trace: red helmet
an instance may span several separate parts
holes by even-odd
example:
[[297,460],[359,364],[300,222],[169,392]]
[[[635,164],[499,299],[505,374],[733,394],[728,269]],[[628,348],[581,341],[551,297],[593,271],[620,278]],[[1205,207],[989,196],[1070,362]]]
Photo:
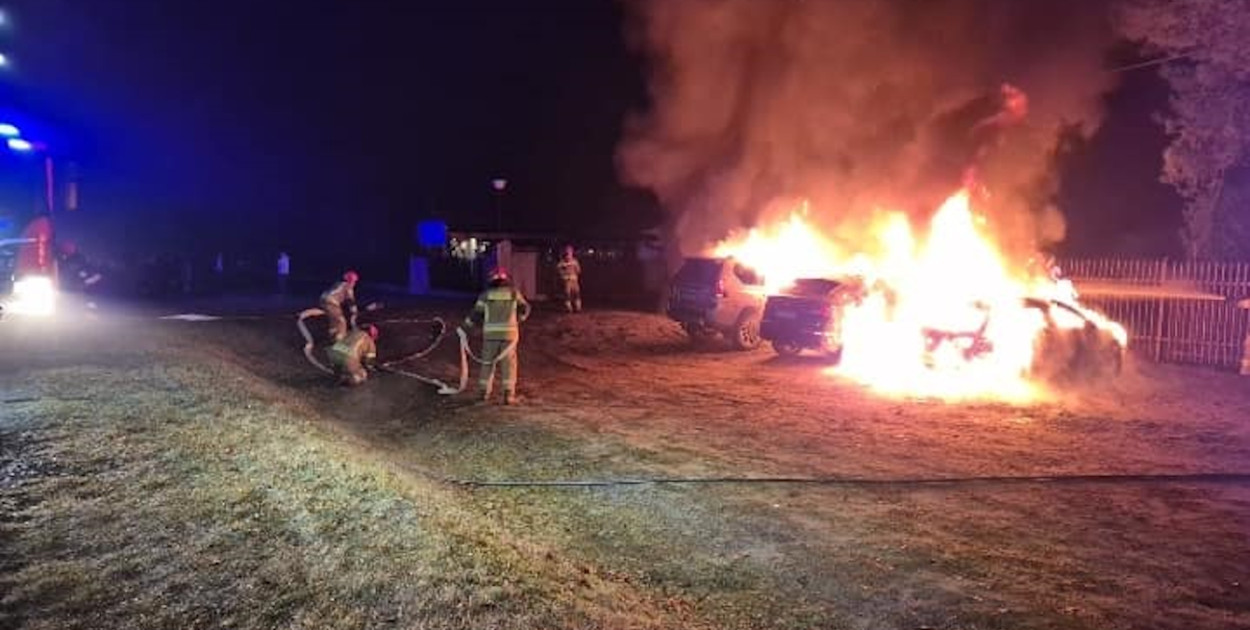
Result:
[[506,269],[501,267],[496,267],[489,272],[489,280],[493,281],[502,280],[509,280],[509,275]]
[[564,253],[571,256],[575,253],[575,248],[571,245],[566,245],[563,250]]
[[376,326],[371,324],[367,326],[366,331],[369,336],[375,340],[379,338],[380,332]]
[[343,278],[344,282],[345,281],[353,284],[359,281],[359,274],[353,270],[349,270],[344,273]]

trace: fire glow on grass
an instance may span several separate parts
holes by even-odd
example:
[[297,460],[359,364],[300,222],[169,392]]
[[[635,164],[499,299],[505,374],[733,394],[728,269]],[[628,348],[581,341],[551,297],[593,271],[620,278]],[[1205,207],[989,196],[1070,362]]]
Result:
[[[859,252],[844,251],[808,221],[806,203],[778,224],[732,236],[714,247],[715,256],[732,256],[763,273],[770,294],[801,277],[858,278],[864,282],[862,300],[846,307],[842,315],[843,357],[833,371],[884,393],[949,399],[986,398],[1024,402],[1038,398],[1043,391],[1029,377],[1037,341],[1047,325],[1040,310],[1023,308],[1025,297],[1057,299],[1080,309],[1070,283],[1052,277],[1042,269],[1029,271],[1010,265],[973,210],[969,193],[964,189],[948,198],[932,218],[926,234],[916,235],[903,213],[889,213],[874,226],[870,243]],[[1080,310],[1123,342],[1124,328],[1087,309]],[[1068,328],[1084,326],[1084,320],[1070,313],[1057,311],[1055,325]]]

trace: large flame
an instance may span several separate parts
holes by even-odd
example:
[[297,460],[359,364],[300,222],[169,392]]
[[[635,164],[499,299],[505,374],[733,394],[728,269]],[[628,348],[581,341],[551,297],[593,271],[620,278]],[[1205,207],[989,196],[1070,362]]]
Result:
[[[1043,269],[1010,263],[985,228],[985,221],[973,211],[969,192],[962,190],[947,199],[932,218],[925,233],[917,234],[904,214],[888,213],[872,228],[870,238],[853,252],[843,250],[808,221],[805,203],[781,222],[731,237],[715,246],[714,255],[734,257],[762,272],[771,291],[804,277],[858,278],[862,283],[861,300],[846,307],[841,319],[842,359],[833,371],[883,392],[954,399],[985,397],[1017,401],[1034,400],[1043,390],[1029,377],[1037,340],[1047,324],[1039,310],[1021,308],[1026,297],[1057,299],[1072,305],[1123,342],[1126,334],[1121,326],[1079,306],[1072,286]],[[1052,313],[1059,327],[1084,326],[1081,317],[1061,310]]]

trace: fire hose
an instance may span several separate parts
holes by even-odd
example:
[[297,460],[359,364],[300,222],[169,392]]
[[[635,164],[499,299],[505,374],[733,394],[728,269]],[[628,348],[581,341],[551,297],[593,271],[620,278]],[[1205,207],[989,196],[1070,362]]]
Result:
[[[462,327],[457,327],[456,331],[459,342],[459,380],[456,386],[450,385],[441,380],[403,369],[396,366],[427,356],[440,346],[442,342],[447,336],[447,326],[444,320],[436,317],[429,319],[399,319],[383,320],[375,323],[437,323],[440,330],[434,341],[428,346],[420,351],[378,364],[378,369],[416,380],[437,387],[440,395],[454,395],[462,393],[467,388],[469,372],[468,365],[470,359],[483,366],[492,366],[514,354],[517,346],[517,340],[512,340],[497,357],[489,360],[484,359],[472,352],[467,333]],[[305,341],[303,352],[307,360],[317,368],[325,373],[334,375],[335,371],[317,359],[314,352],[316,343],[305,321],[310,318],[325,315],[324,309],[310,308],[299,313],[297,319],[297,327]]]

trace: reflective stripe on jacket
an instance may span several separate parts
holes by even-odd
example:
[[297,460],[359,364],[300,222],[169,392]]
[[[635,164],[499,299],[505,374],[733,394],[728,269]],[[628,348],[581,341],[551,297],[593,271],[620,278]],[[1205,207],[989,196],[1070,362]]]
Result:
[[481,318],[485,339],[500,339],[509,340],[519,338],[519,322],[525,321],[530,313],[530,306],[520,291],[510,286],[491,287],[480,295],[475,303],[473,316]]
[[345,301],[355,301],[353,286],[345,281],[339,281],[321,295],[321,302],[341,306]]
[[558,276],[563,280],[574,280],[578,279],[581,273],[581,269],[579,261],[574,257],[569,259],[562,259],[556,264]]
[[330,359],[336,366],[361,365],[373,362],[376,358],[377,349],[374,341],[364,330],[353,330],[342,339],[331,346],[328,352]]

